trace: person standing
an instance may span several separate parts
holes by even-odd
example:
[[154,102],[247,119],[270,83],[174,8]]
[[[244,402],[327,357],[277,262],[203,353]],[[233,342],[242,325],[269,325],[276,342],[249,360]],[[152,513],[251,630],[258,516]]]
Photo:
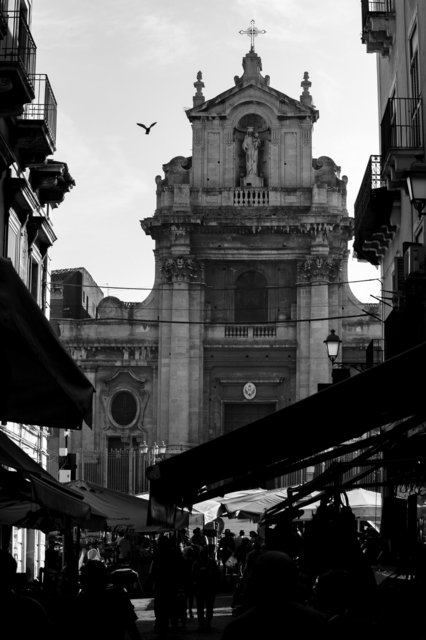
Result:
[[1,637],[17,640],[27,640],[32,637],[41,638],[48,640],[53,640],[54,636],[52,622],[42,604],[37,600],[28,596],[16,593],[14,587],[17,565],[16,561],[8,551],[0,549],[0,577]]
[[211,623],[213,617],[214,603],[219,584],[220,575],[218,565],[213,557],[211,547],[201,549],[193,564],[192,575],[192,583],[196,601],[198,625],[200,630],[210,629]]
[[67,613],[69,617],[69,626],[72,632],[69,636],[81,640],[92,640],[97,637],[103,640],[124,640],[128,638],[132,640],[142,640],[136,625],[137,617],[132,603],[128,595],[123,589],[110,584],[108,578],[108,572],[104,563],[97,560],[91,560],[81,569],[81,589]]

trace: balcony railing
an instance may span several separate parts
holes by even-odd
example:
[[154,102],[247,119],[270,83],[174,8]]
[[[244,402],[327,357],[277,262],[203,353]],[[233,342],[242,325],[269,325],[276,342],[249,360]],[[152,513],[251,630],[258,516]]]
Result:
[[5,37],[0,42],[0,62],[16,62],[28,76],[34,76],[36,64],[36,46],[28,25],[20,12],[16,11],[11,11],[6,14],[7,30]]
[[35,91],[35,97],[34,101],[25,105],[23,113],[21,117],[24,120],[30,120],[43,121],[47,127],[53,143],[55,146],[56,140],[57,112],[57,103],[47,75],[45,74],[36,74],[30,78]]
[[424,145],[423,128],[423,117],[422,98],[389,98],[381,124],[381,139],[382,155],[384,163],[391,150],[416,149],[423,149]]
[[394,6],[394,0],[362,0],[361,4],[362,6],[362,23],[363,28],[367,19],[371,14],[386,14],[393,13],[395,9]]
[[368,208],[369,204],[371,200],[372,192],[376,189],[387,186],[385,182],[381,177],[382,167],[381,156],[377,155],[371,155],[365,171],[363,179],[354,205],[355,223],[355,235],[358,231],[365,212]]
[[225,325],[225,337],[228,338],[268,338],[276,336],[276,325]]
[[254,188],[250,189],[235,189],[233,202],[234,206],[268,206],[269,202],[269,190],[262,188]]
[[1,39],[6,35],[7,31],[7,4],[6,0],[0,0],[0,39]]

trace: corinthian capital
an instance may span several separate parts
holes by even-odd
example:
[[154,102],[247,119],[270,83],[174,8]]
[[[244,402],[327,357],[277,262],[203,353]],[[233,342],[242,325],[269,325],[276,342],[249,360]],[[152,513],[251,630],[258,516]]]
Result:
[[298,264],[298,282],[309,282],[315,280],[325,280],[328,282],[333,282],[336,280],[341,269],[341,261],[336,258],[329,259],[321,256],[307,258],[305,261]]

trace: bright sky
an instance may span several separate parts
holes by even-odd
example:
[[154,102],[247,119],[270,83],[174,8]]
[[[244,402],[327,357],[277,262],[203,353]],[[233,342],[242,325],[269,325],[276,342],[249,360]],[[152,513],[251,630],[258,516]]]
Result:
[[[242,74],[242,59],[250,47],[250,38],[238,32],[248,27],[251,19],[267,34],[256,37],[255,50],[262,59],[263,75],[269,75],[271,86],[298,100],[302,92],[301,83],[305,70],[309,72],[314,103],[321,114],[313,133],[313,156],[329,155],[348,177],[348,212],[353,217],[353,205],[370,155],[379,153],[377,111],[375,54],[368,54],[361,42],[361,6],[358,0],[126,0],[125,4],[112,0],[34,0],[32,30],[37,47],[37,73],[47,73],[58,103],[57,150],[53,158],[67,163],[76,184],[60,206],[51,213],[57,240],[51,251],[51,269],[85,267],[105,292],[128,301],[142,301],[154,283],[154,242],[141,231],[140,220],[155,214],[155,175],[164,176],[161,166],[177,155],[191,156],[192,131],[183,109],[191,107],[197,71],[202,70],[206,100],[234,86],[233,76]],[[381,275],[376,268],[350,259],[349,280],[378,279]],[[362,301],[377,302],[370,295],[379,295],[379,281],[352,284],[353,291]],[[148,124],[157,121],[149,136],[135,122]]]

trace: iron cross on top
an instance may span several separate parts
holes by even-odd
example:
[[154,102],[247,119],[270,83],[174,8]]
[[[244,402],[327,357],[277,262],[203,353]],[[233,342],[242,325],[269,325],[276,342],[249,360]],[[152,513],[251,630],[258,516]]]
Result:
[[257,35],[261,34],[265,34],[266,32],[265,30],[261,30],[256,27],[255,26],[255,22],[256,21],[252,20],[250,22],[250,26],[245,30],[240,30],[239,33],[248,35],[251,39],[251,51],[254,52],[254,40]]

